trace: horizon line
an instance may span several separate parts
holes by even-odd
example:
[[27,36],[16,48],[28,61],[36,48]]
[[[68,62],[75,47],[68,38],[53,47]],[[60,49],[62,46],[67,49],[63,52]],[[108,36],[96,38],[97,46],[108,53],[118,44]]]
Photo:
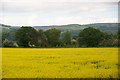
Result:
[[[60,24],[56,25],[33,25],[36,26],[58,26],[71,25],[84,25],[95,24],[99,24],[112,23],[120,23],[118,22],[101,22],[99,23],[92,23],[80,24],[73,24],[75,23],[68,24],[58,25]],[[29,26],[34,27],[31,25],[25,25],[19,26],[21,25],[14,25],[14,26],[22,27],[22,26]],[[0,25],[13,26],[13,25],[5,24],[4,23],[0,23]]]

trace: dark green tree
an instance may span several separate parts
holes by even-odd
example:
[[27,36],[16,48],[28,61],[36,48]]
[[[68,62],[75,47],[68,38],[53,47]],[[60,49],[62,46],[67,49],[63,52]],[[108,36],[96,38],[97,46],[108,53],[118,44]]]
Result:
[[93,47],[99,46],[97,45],[102,41],[102,37],[103,37],[102,33],[99,29],[91,28],[93,27],[90,27],[86,28],[82,31],[79,33],[79,37],[78,41],[80,46]]
[[77,40],[78,39],[78,35],[75,35],[71,38]]
[[66,31],[64,35],[63,41],[65,45],[70,45],[71,43],[71,31]]
[[118,43],[119,48],[120,46],[120,30],[119,28],[117,33]]
[[37,42],[37,37],[35,36],[37,33],[37,32],[33,27],[25,26],[27,27],[22,26],[24,27],[19,28],[17,32],[15,34],[15,38],[18,42],[18,45],[22,47],[30,47],[30,45],[35,45]]
[[47,41],[49,45],[49,46],[56,47],[60,45],[60,38],[61,30],[53,28],[51,29],[50,29],[46,31],[45,32],[45,36],[46,34]]
[[113,34],[109,34],[105,32],[102,32],[103,38],[102,36],[103,40],[108,40],[113,38],[115,36]]
[[120,41],[120,28],[117,33],[118,38]]
[[39,32],[37,34],[38,38],[38,47],[48,47],[47,41],[45,35],[44,31],[41,29],[37,31]]
[[3,40],[1,33],[0,35],[0,47],[2,47],[2,43],[3,41],[2,38]]
[[118,38],[117,34],[110,34],[103,32],[102,31],[103,35],[103,39],[100,43],[99,46],[106,47],[117,47],[118,45]]

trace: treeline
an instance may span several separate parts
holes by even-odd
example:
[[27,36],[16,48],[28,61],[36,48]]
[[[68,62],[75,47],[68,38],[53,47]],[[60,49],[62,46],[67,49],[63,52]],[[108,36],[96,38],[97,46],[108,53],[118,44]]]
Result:
[[70,47],[116,47],[120,46],[118,44],[120,37],[119,38],[120,33],[120,29],[117,33],[118,34],[110,34],[103,32],[102,32],[98,29],[91,27],[86,28],[80,32],[79,31],[79,35],[74,35],[72,38],[71,33],[71,31],[66,31],[63,38],[59,37],[61,36],[61,30],[55,28],[51,28],[51,29],[45,31],[41,29],[37,30],[32,27],[26,26],[28,27],[23,27],[19,28],[15,34],[15,37],[16,41],[9,41],[9,40],[4,38],[4,35],[2,38],[2,47],[32,47],[30,48],[34,47],[43,48],[60,47],[67,47],[65,48]]

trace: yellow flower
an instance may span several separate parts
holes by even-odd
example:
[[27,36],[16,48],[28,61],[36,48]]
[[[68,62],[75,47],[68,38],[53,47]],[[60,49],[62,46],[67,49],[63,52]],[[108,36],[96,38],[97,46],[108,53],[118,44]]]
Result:
[[5,78],[118,78],[118,48],[40,48],[2,48],[2,77]]

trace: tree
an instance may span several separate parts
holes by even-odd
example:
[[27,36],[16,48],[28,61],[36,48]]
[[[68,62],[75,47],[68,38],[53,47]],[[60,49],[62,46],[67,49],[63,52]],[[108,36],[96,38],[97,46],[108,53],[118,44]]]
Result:
[[37,34],[38,38],[38,46],[41,47],[47,47],[48,46],[44,32],[41,28],[40,31],[39,29]]
[[5,39],[3,42],[2,46],[5,47],[16,47],[16,44],[12,41],[7,40],[9,39]]
[[1,33],[0,35],[0,47],[2,47],[2,41],[3,43],[2,38],[3,40]]
[[120,48],[120,30],[119,28],[117,33],[118,39],[118,45]]
[[114,47],[118,46],[118,39],[117,34],[110,34],[103,32],[102,31],[103,35],[103,39],[99,44],[99,46],[106,47]]
[[72,38],[71,43],[75,48],[77,45],[77,40],[73,39]]
[[31,45],[35,45],[37,41],[36,36],[34,36],[38,33],[37,32],[33,27],[26,26],[28,27],[23,27],[19,28],[17,32],[15,33],[15,37],[18,42],[18,45],[22,47],[29,47]]
[[118,38],[120,41],[120,28],[117,33]]
[[107,39],[109,40],[104,40],[101,42],[100,42],[99,46],[106,47],[117,47],[118,45],[118,39]]
[[78,41],[80,46],[93,47],[99,46],[97,45],[101,42],[99,41],[102,41],[102,37],[103,37],[102,33],[99,29],[91,28],[93,27],[90,27],[86,28],[82,31],[79,33],[79,37]]
[[115,36],[113,34],[109,34],[105,32],[102,32],[103,38],[102,36],[103,40],[108,40],[113,38]]
[[53,28],[51,29],[50,29],[46,31],[45,32],[45,36],[46,34],[47,41],[50,46],[55,47],[59,45],[60,43],[60,38],[61,30],[60,30]]
[[66,31],[63,39],[64,44],[67,45],[71,44],[71,31]]
[[71,38],[77,40],[78,39],[78,35],[75,35]]

